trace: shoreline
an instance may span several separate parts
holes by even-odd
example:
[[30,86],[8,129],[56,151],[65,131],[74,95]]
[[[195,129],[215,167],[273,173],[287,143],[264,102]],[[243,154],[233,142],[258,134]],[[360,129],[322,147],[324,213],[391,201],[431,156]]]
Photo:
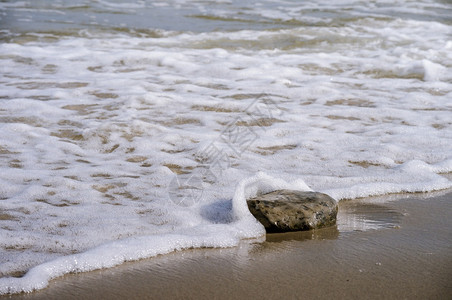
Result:
[[181,299],[277,298],[281,297],[313,299],[331,297],[342,299],[358,298],[363,299],[383,298],[444,299],[452,296],[452,224],[450,206],[452,190],[420,194],[401,194],[340,201],[337,226],[312,231],[280,234],[267,234],[265,242],[258,242],[254,240],[244,241],[238,247],[221,249],[197,249],[181,251],[133,262],[129,262],[113,268],[78,274],[71,274],[52,280],[47,288],[29,294],[5,295],[1,299]]

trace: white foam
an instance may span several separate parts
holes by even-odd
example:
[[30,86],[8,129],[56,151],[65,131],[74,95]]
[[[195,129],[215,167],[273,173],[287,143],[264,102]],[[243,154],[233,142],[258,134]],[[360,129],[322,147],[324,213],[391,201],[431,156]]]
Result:
[[429,81],[436,81],[440,80],[442,76],[445,72],[446,71],[446,67],[437,63],[434,63],[428,60],[425,59],[421,61],[425,70],[424,73],[424,80]]
[[29,292],[46,287],[50,280],[68,273],[85,272],[103,268],[112,267],[127,261],[143,259],[184,249],[210,247],[220,248],[237,246],[241,239],[257,238],[265,234],[265,229],[249,212],[245,214],[246,200],[245,195],[249,197],[259,192],[265,192],[282,188],[309,189],[301,179],[291,184],[281,179],[273,178],[263,173],[260,173],[252,177],[241,181],[238,185],[232,202],[233,206],[232,212],[234,221],[228,224],[203,224],[170,233],[160,235],[156,234],[145,236],[132,237],[104,244],[78,254],[64,256],[41,264],[29,270],[26,275],[20,278],[0,278],[0,294],[8,294],[24,292]]
[[269,192],[280,189],[288,189],[306,191],[312,191],[303,180],[299,179],[291,183],[289,183],[279,178],[274,178],[262,172],[259,172],[254,176],[241,181],[236,189],[233,200],[233,211],[235,216],[241,218],[252,217],[245,200],[251,198],[259,194],[269,193]]

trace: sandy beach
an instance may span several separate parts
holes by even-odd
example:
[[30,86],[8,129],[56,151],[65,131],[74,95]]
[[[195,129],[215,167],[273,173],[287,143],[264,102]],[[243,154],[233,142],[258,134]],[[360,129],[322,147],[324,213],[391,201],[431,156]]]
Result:
[[48,288],[29,294],[0,297],[14,299],[323,299],[327,298],[348,299],[450,299],[452,295],[452,224],[450,216],[451,191],[423,194],[407,194],[345,201],[341,201],[337,226],[315,231],[267,235],[266,241],[244,241],[239,247],[224,249],[196,249],[172,253],[145,260],[127,263],[114,268],[79,274],[72,274],[53,280]]
[[[60,0],[56,1],[1,0],[0,8],[0,293],[30,293],[0,297],[4,299],[244,299],[452,299],[452,210],[452,128],[451,117],[452,79],[452,3],[444,0],[392,1],[180,0]],[[249,215],[245,199],[280,189],[322,192],[341,202],[337,226],[320,230],[288,234],[269,234]]]

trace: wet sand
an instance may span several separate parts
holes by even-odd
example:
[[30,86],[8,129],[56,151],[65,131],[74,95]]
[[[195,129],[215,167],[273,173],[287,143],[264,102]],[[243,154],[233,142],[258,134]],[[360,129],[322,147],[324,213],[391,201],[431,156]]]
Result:
[[52,281],[48,288],[29,294],[0,297],[0,299],[196,299],[433,299],[452,299],[452,191],[438,193],[397,195],[353,200],[341,202],[337,226],[320,230],[287,234],[268,234],[265,241],[245,241],[238,247],[227,249],[196,249],[178,252],[136,262],[127,263],[114,268],[86,273],[68,275]]

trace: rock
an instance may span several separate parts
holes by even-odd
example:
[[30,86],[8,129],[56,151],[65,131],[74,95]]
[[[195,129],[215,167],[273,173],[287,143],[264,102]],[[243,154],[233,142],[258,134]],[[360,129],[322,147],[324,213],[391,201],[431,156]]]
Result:
[[246,200],[250,211],[257,220],[264,225],[267,232],[282,232],[307,230],[325,227],[335,225],[338,208],[337,203],[334,199],[325,194],[316,192],[307,192],[292,190],[278,190]]

